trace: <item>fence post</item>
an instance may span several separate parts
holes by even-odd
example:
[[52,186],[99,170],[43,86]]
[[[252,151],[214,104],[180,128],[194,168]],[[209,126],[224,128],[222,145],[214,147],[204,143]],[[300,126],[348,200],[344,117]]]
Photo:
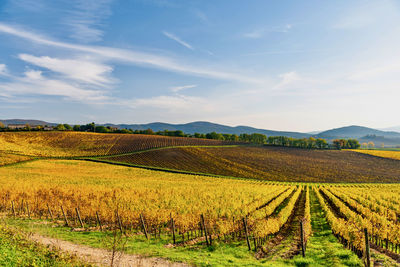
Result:
[[12,210],[14,218],[16,217],[16,214],[14,205],[14,201],[11,201],[12,206]]
[[102,230],[102,226],[101,221],[97,210],[96,212],[96,216],[100,229],[101,232]]
[[367,228],[364,228],[365,240],[366,257],[366,261],[367,267],[371,267],[370,250],[370,246],[369,241]]
[[65,225],[68,227],[69,227],[69,223],[65,213],[62,204],[61,206],[61,210],[65,221]]
[[175,229],[175,224],[173,219],[171,216],[171,224],[172,230],[173,240],[173,244],[176,244]]
[[84,224],[83,223],[80,215],[79,208],[75,208],[78,219],[82,228],[84,228]]
[[302,256],[305,257],[305,244],[304,229],[304,224],[303,226],[304,221],[302,220],[300,220],[300,232],[301,244],[302,252]]
[[205,223],[204,216],[205,215],[201,214],[201,223],[203,228],[206,241],[207,246],[211,245],[210,244],[208,240],[208,235]]
[[251,247],[248,234],[247,220],[244,216],[242,219],[243,220],[243,224],[245,232],[246,239],[249,251],[251,251]]
[[26,207],[28,215],[28,218],[31,219],[31,217],[29,207],[28,202],[26,202]]
[[47,202],[47,206],[49,214],[51,218],[52,221],[53,219],[53,215],[49,206]]
[[142,225],[143,230],[147,240],[148,238],[149,240],[149,238],[146,227],[143,217],[142,213],[141,215],[140,213],[140,217]]

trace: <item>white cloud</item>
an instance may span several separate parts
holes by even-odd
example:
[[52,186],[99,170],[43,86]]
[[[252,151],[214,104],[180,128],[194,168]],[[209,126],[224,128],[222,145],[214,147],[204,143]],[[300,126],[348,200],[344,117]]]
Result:
[[5,64],[0,64],[0,75],[7,75],[7,68]]
[[72,100],[89,102],[90,103],[97,103],[100,101],[106,101],[108,98],[103,91],[87,89],[61,80],[50,79],[43,76],[41,71],[35,70],[30,70],[25,72],[23,77],[13,77],[13,81],[5,83],[0,83],[0,92],[10,97],[18,95],[26,96],[26,94],[38,95],[57,96],[66,97]]
[[103,30],[99,29],[102,25],[100,22],[111,15],[111,11],[110,6],[112,0],[97,0],[93,1],[83,0],[74,0],[69,3],[72,7],[67,14],[63,20],[63,24],[67,26],[71,32],[71,37],[79,41],[86,42],[97,41],[101,40],[103,35]]
[[37,66],[45,68],[57,73],[59,73],[73,80],[84,82],[89,84],[93,84],[99,86],[106,86],[114,82],[108,75],[113,71],[112,67],[97,62],[80,59],[64,59],[54,58],[46,56],[38,57],[26,54],[20,54],[18,57],[26,62],[28,62]]
[[42,71],[36,70],[29,70],[24,73],[26,77],[27,78],[31,80],[41,80],[43,79],[42,75]]
[[40,35],[32,33],[16,27],[12,27],[3,23],[0,23],[0,32],[19,37],[32,42],[48,46],[83,52],[90,53],[102,58],[102,61],[111,60],[162,69],[174,72],[183,73],[198,76],[224,80],[235,81],[250,83],[264,83],[266,79],[244,75],[234,72],[226,71],[222,71],[218,69],[213,69],[205,67],[199,67],[179,62],[173,58],[142,52],[130,50],[99,46],[80,45],[64,42],[55,41]]
[[274,27],[270,28],[261,28],[253,30],[249,32],[243,34],[243,37],[251,39],[258,39],[264,37],[266,34],[275,32],[276,33],[285,33],[289,32],[292,28],[293,27],[291,24],[287,24],[283,26]]
[[195,108],[200,106],[204,107],[207,106],[207,100],[203,98],[180,95],[173,96],[159,96],[147,98],[136,99],[132,101],[132,106],[135,108],[139,108],[148,107],[165,110],[169,112],[175,112],[179,113],[183,111],[189,111]]
[[163,31],[163,34],[170,39],[175,41],[185,47],[189,49],[194,50],[194,49],[191,45],[184,41],[180,39],[180,38],[173,34],[165,31]]
[[302,79],[301,78],[301,77],[297,72],[293,71],[291,72],[284,73],[280,75],[279,74],[279,78],[281,78],[281,82],[276,86],[279,88],[281,88],[289,85],[294,84]]
[[188,89],[194,88],[198,86],[196,85],[186,85],[184,86],[180,86],[170,87],[170,89],[171,91],[176,93],[183,90]]

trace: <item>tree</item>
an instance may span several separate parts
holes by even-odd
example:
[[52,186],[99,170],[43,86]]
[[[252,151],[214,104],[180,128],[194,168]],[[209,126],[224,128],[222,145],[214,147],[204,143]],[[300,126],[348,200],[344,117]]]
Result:
[[96,126],[95,128],[95,132],[102,133],[106,133],[110,131],[104,126]]
[[82,126],[79,125],[74,125],[73,128],[74,131],[80,131],[80,127]]
[[5,126],[1,121],[0,124],[0,128],[5,128]]
[[374,148],[375,146],[374,142],[370,141],[368,143],[368,147],[370,148]]
[[68,124],[63,124],[65,129],[68,130],[72,130],[73,128]]
[[58,124],[55,129],[59,131],[65,131],[66,129],[64,125],[65,124]]

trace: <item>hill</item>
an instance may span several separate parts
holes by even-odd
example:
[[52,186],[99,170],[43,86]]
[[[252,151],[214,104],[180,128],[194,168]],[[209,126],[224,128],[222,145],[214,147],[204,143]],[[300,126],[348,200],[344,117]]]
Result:
[[170,137],[154,135],[126,134],[107,134],[80,132],[66,132],[53,131],[49,132],[0,132],[0,153],[13,153],[21,155],[35,156],[58,157],[90,156],[109,155],[120,154],[163,147],[190,145],[220,145],[233,144],[229,142],[215,140],[180,137]]
[[150,128],[154,131],[170,130],[171,131],[180,130],[186,133],[192,134],[196,133],[207,133],[214,132],[230,134],[236,134],[249,133],[247,134],[255,133],[259,133],[264,134],[268,136],[286,136],[296,138],[300,138],[309,137],[312,135],[305,133],[285,131],[278,131],[261,129],[245,126],[237,126],[233,127],[209,122],[203,121],[199,121],[183,124],[171,124],[159,122],[144,124],[105,124],[105,126],[111,126],[130,129],[135,130],[145,130]]
[[352,126],[342,127],[329,130],[321,132],[316,136],[318,137],[327,139],[342,138],[360,138],[368,135],[372,135],[388,137],[393,138],[400,138],[400,133],[391,131],[383,131],[361,126],[357,126],[353,125]]
[[240,146],[238,147],[192,147],[170,148],[155,150],[127,155],[102,158],[107,161],[120,162],[136,165],[146,166],[200,173],[204,173],[228,176],[255,178],[274,181],[297,182],[347,182],[351,183],[358,182],[372,183],[383,182],[400,182],[400,161],[377,157],[352,151],[324,150],[312,150],[282,147],[258,147]]
[[0,120],[0,122],[1,122],[7,126],[7,125],[12,124],[20,124],[24,125],[26,124],[35,125],[39,125],[46,126],[44,125],[51,126],[55,126],[58,124],[56,123],[52,123],[40,120],[19,119],[6,119],[4,120]]

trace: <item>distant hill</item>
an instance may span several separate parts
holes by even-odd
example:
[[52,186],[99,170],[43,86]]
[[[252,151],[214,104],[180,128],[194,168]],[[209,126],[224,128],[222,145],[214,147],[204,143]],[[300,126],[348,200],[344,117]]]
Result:
[[105,126],[112,126],[121,128],[125,128],[135,130],[145,130],[150,128],[154,131],[171,130],[169,131],[180,130],[186,133],[192,134],[196,133],[207,133],[215,131],[219,133],[236,134],[249,133],[247,134],[255,133],[259,133],[264,134],[268,136],[286,136],[296,138],[307,138],[311,136],[310,134],[297,132],[281,131],[268,130],[255,128],[246,126],[238,126],[234,127],[213,123],[201,121],[182,124],[171,124],[158,122],[154,123],[144,124],[105,124]]
[[389,131],[384,131],[378,130],[371,128],[359,126],[353,126],[350,126],[332,129],[330,130],[324,131],[316,135],[318,137],[327,139],[342,138],[361,138],[369,135],[382,136],[386,138],[400,138],[400,134],[399,132]]
[[4,120],[0,120],[0,122],[1,122],[7,126],[7,125],[12,124],[19,124],[26,125],[24,124],[37,125],[43,125],[54,126],[58,124],[56,123],[52,123],[40,120],[35,120],[17,119],[6,119]]
[[[250,134],[253,133],[260,133],[269,136],[284,136],[296,138],[308,138],[312,136],[318,138],[323,138],[329,141],[339,138],[356,138],[361,142],[359,143],[373,141],[377,147],[383,142],[386,146],[400,146],[400,132],[379,130],[371,128],[355,125],[332,129],[325,131],[314,131],[307,133],[284,131],[279,131],[255,128],[246,126],[237,126],[233,127],[204,121],[197,121],[184,124],[174,124],[158,122],[143,124],[113,124],[109,123],[101,125],[136,130],[145,130],[150,128],[154,131],[160,131],[167,130],[171,131],[180,130],[188,134],[216,132],[221,133],[234,134],[238,135],[244,133]],[[6,125],[11,124],[25,124],[46,125],[53,126],[59,124],[38,120],[9,119],[0,121]],[[396,127],[390,128],[395,129]]]
[[381,129],[379,130],[387,131],[391,131],[400,132],[400,126],[393,126],[395,127],[390,127]]

